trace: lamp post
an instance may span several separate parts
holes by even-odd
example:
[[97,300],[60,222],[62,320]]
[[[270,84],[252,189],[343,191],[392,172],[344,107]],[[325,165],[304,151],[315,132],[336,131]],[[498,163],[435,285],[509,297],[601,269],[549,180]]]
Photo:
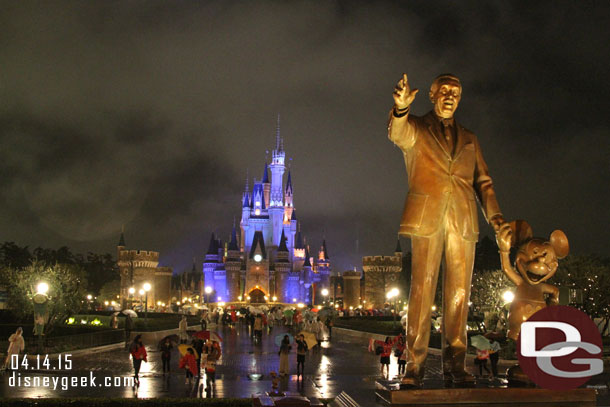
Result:
[[393,288],[385,295],[389,302],[389,300],[394,299],[393,319],[393,326],[396,327],[396,301],[399,294],[399,290],[397,288]]
[[38,342],[37,340],[38,348],[37,353],[40,354],[43,352],[43,343],[44,327],[47,317],[47,309],[49,298],[47,294],[49,290],[49,285],[45,282],[40,282],[36,288],[36,292],[32,297],[34,308],[34,335],[38,336]]
[[151,289],[152,288],[150,283],[146,282],[143,284],[143,288],[145,292],[145,315],[146,321],[147,323],[148,297],[148,293]]
[[127,308],[132,309],[133,309],[133,298],[135,293],[135,289],[134,287],[130,287],[128,290],[129,307]]
[[323,301],[323,305],[325,305],[327,304],[327,300],[329,293],[328,289],[325,288],[321,290],[321,293],[324,299]]
[[206,286],[204,290],[205,294],[204,299],[204,303],[209,303],[209,295],[213,292],[212,287],[208,286]]

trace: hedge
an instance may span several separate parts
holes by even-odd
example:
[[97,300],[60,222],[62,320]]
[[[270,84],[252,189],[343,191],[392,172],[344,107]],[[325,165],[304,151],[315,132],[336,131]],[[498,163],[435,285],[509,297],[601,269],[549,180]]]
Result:
[[126,407],[134,406],[143,407],[163,406],[174,407],[249,407],[252,405],[252,399],[248,399],[226,398],[222,399],[180,398],[157,398],[145,399],[123,398],[13,398],[0,399],[0,407],[58,407],[62,406],[79,407],[109,407],[113,406]]

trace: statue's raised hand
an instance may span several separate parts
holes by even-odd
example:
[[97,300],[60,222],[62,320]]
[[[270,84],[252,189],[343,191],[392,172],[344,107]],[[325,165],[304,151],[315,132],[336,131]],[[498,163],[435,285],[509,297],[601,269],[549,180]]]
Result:
[[408,83],[407,74],[403,72],[403,77],[398,82],[394,90],[393,95],[394,100],[396,108],[400,110],[405,109],[412,103],[419,89],[411,89]]

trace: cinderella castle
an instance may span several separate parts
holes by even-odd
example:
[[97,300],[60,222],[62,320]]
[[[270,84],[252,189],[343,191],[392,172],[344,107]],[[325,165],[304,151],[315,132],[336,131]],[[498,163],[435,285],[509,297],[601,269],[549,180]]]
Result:
[[203,264],[204,281],[201,287],[210,292],[207,296],[208,302],[234,302],[263,303],[268,302],[321,304],[324,300],[322,290],[329,289],[331,267],[325,240],[316,252],[307,245],[301,233],[293,199],[293,188],[290,170],[284,184],[284,175],[286,171],[285,154],[279,128],[279,117],[275,148],[272,152],[271,164],[266,162],[261,180],[254,179],[252,191],[250,192],[248,178],[241,202],[241,217],[239,233],[234,225],[229,243],[223,242],[213,234]]

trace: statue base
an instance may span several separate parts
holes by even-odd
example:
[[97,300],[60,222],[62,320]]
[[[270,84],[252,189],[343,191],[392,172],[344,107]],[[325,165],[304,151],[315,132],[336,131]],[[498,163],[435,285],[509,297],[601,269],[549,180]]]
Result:
[[400,381],[377,381],[375,385],[376,401],[392,406],[415,406],[442,407],[457,406],[461,407],[491,405],[495,407],[523,407],[527,406],[536,407],[591,407],[596,405],[596,393],[594,389],[580,388],[569,390],[552,390],[537,388],[476,387],[466,388],[445,388],[441,385],[430,387],[425,383],[423,389],[400,389]]

